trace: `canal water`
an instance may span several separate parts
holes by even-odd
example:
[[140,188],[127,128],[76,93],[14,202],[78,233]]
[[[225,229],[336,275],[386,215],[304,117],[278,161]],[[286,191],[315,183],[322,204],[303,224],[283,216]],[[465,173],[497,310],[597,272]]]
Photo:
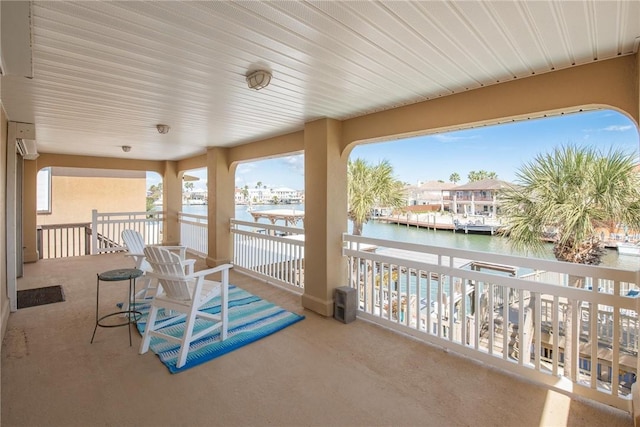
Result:
[[[411,226],[390,224],[372,220],[363,226],[363,236],[398,241],[461,249],[521,256],[535,256],[554,260],[551,244],[547,245],[547,249],[544,255],[536,255],[519,252],[510,247],[508,240],[502,237],[482,234],[465,234],[461,232],[456,232],[441,230],[433,230]],[[619,256],[615,249],[607,249],[603,259],[602,266],[631,270],[636,270],[640,268],[640,257],[624,255]],[[259,205],[251,207],[254,211],[261,210],[286,209],[304,210],[304,204],[297,205]],[[235,218],[240,220],[254,221],[246,205],[236,205]],[[207,205],[188,206],[184,204],[183,211],[189,213],[207,215]],[[351,224],[349,224],[349,232],[351,229]]]

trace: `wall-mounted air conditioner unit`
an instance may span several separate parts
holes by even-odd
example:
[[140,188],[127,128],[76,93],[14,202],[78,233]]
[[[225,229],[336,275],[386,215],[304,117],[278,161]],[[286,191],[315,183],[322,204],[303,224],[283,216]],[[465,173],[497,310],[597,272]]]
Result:
[[37,151],[36,138],[35,125],[30,123],[13,122],[9,122],[9,137],[15,137],[16,145],[18,153],[26,160],[35,160],[39,155]]
[[39,155],[37,149],[36,141],[29,139],[17,138],[16,141],[17,150],[22,157],[27,160],[35,160]]

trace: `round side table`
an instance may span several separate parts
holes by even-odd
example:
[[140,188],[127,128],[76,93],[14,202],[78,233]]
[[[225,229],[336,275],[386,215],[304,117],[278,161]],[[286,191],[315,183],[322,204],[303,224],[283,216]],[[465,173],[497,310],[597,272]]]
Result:
[[[131,332],[131,324],[134,324],[143,313],[135,310],[133,297],[135,299],[135,280],[139,277],[143,275],[143,271],[135,268],[124,268],[120,269],[112,270],[97,274],[96,312],[96,322],[91,341],[92,344],[98,327],[112,327],[129,326],[129,338],[130,346],[132,345]],[[124,281],[129,280],[129,309],[113,312],[99,317],[99,294],[101,281],[107,282]],[[114,324],[109,324],[102,322],[106,319],[117,315],[126,315],[126,321]]]

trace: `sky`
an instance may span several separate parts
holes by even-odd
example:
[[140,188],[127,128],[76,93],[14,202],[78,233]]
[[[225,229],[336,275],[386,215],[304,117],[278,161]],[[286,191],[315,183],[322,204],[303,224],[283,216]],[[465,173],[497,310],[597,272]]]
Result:
[[[389,161],[393,167],[396,178],[408,184],[416,184],[420,182],[441,180],[447,182],[452,173],[457,173],[461,178],[460,184],[466,183],[469,172],[483,170],[496,173],[500,180],[515,182],[517,171],[525,164],[531,161],[538,155],[550,152],[555,148],[569,144],[593,147],[604,153],[613,148],[638,157],[639,148],[639,136],[635,124],[626,116],[611,110],[600,110],[592,112],[578,113],[493,126],[487,126],[465,130],[384,142],[359,145],[352,150],[350,159],[361,158],[373,165],[383,160]],[[300,190],[304,190],[304,155],[297,155],[240,164],[236,170],[236,186],[254,188],[258,182],[271,188],[284,187]],[[194,183],[194,188],[206,189],[206,169],[186,172],[199,177],[200,181]],[[148,178],[148,185],[158,182]]]

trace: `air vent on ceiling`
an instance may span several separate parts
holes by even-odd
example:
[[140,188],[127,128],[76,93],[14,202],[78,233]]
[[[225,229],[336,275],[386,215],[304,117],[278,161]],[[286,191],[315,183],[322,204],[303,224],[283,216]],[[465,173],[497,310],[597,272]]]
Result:
[[17,138],[16,141],[17,150],[22,157],[27,160],[35,160],[39,155],[37,149],[36,141],[29,139]]

